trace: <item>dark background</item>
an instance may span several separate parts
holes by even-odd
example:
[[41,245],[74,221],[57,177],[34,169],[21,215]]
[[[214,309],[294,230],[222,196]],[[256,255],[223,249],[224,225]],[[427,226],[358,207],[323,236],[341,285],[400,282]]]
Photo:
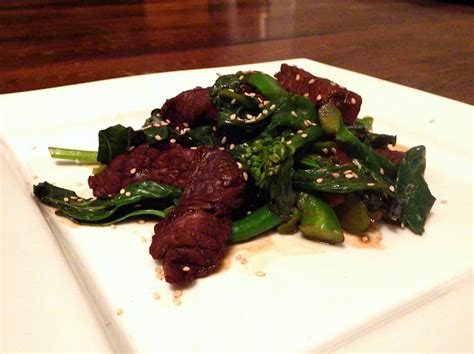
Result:
[[471,1],[392,1],[376,0],[352,1],[316,0],[242,1],[206,0],[172,1],[36,1],[30,0],[16,1],[2,0],[0,6],[0,93],[28,90],[110,78],[164,71],[236,64],[300,57],[304,57],[381,78],[473,104],[474,100],[474,8]]

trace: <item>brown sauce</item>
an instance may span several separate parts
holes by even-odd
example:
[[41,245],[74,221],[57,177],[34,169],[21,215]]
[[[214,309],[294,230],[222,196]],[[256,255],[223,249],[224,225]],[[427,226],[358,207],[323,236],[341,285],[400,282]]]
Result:
[[264,235],[248,242],[232,245],[228,247],[219,271],[223,271],[232,267],[239,267],[246,272],[253,274],[259,271],[263,271],[268,264],[277,259],[283,256],[292,256],[306,254],[322,253],[327,245],[306,239],[298,233],[291,235],[280,235],[276,234],[270,235]]
[[410,148],[404,145],[398,144],[396,144],[396,145],[392,147],[393,146],[388,145],[389,150],[395,151],[399,151],[404,152],[408,151]]
[[383,249],[383,246],[381,244],[382,238],[382,234],[379,229],[375,228],[367,231],[362,235],[354,235],[344,232],[345,240],[344,244],[353,247],[357,248],[370,249]]

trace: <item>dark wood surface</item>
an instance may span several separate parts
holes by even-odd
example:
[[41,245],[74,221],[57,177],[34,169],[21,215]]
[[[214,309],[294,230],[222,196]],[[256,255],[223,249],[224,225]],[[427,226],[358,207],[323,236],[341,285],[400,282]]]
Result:
[[0,8],[0,93],[7,93],[147,73],[303,57],[381,78],[465,102],[474,104],[474,7],[471,2],[362,0],[358,1],[277,0],[245,1],[215,0],[158,1],[92,0],[85,1],[49,0],[1,0]]

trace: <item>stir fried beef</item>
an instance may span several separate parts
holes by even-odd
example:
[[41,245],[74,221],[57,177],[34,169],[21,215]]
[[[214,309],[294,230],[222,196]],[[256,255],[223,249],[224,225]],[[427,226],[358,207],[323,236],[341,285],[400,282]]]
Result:
[[350,125],[355,121],[360,110],[362,99],[359,95],[342,87],[327,79],[317,77],[299,68],[285,64],[282,64],[279,72],[275,76],[280,84],[291,93],[303,96],[303,95],[308,94],[307,98],[313,102],[317,107],[321,107],[324,103],[331,103],[340,109],[345,124]]
[[383,156],[396,165],[401,163],[401,162],[405,156],[405,154],[403,151],[391,150],[387,148],[378,148],[373,150]]
[[156,225],[150,252],[153,258],[163,260],[164,271],[166,280],[171,284],[184,285],[196,278],[208,275],[220,264],[227,239],[230,233],[231,221],[229,214],[243,203],[245,184],[240,170],[231,155],[214,147],[198,147],[192,163],[189,167],[191,171],[188,184],[178,206],[162,221]]
[[95,196],[115,194],[128,185],[143,179],[147,179],[184,188],[184,192],[178,206],[156,225],[150,252],[153,258],[162,260],[166,279],[171,284],[184,285],[197,278],[206,276],[219,266],[230,231],[231,224],[230,213],[242,205],[244,197],[245,184],[241,172],[232,156],[216,147],[203,146],[193,150],[184,148],[176,144],[169,144],[167,149],[158,150],[145,144],[113,159],[105,171],[88,179]]
[[219,217],[202,210],[178,206],[162,221],[155,226],[155,233],[150,249],[150,253],[154,258],[163,260],[163,267],[166,281],[172,284],[185,285],[197,278],[204,277],[212,273],[220,264],[231,228],[231,217]]
[[88,180],[89,185],[93,192],[94,196],[99,197],[117,194],[123,188],[131,184],[141,180],[147,179],[183,188],[188,184],[190,173],[189,166],[196,154],[196,150],[185,149],[177,144],[169,144],[167,150],[160,150],[145,144],[139,146],[130,152],[118,156],[111,161],[106,170],[94,176],[90,176]]
[[167,100],[162,107],[160,112],[161,116],[171,121],[171,126],[180,128],[197,126],[195,125],[208,122],[212,123],[216,121],[217,111],[213,105],[209,96],[207,88],[201,88],[199,87],[194,89],[185,91],[179,94],[175,97]]

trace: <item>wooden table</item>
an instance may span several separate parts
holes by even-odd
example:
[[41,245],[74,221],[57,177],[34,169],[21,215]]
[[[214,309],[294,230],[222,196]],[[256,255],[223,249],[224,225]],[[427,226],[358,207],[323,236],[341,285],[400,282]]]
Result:
[[87,1],[29,0],[4,1],[0,2],[0,92],[5,93],[50,87],[117,77],[173,70],[218,66],[300,57],[304,57],[395,82],[472,104],[474,100],[474,7],[468,5],[473,1],[396,1],[374,0],[348,1],[283,0],[239,1],[222,0],[152,1],[113,1],[91,0]]

